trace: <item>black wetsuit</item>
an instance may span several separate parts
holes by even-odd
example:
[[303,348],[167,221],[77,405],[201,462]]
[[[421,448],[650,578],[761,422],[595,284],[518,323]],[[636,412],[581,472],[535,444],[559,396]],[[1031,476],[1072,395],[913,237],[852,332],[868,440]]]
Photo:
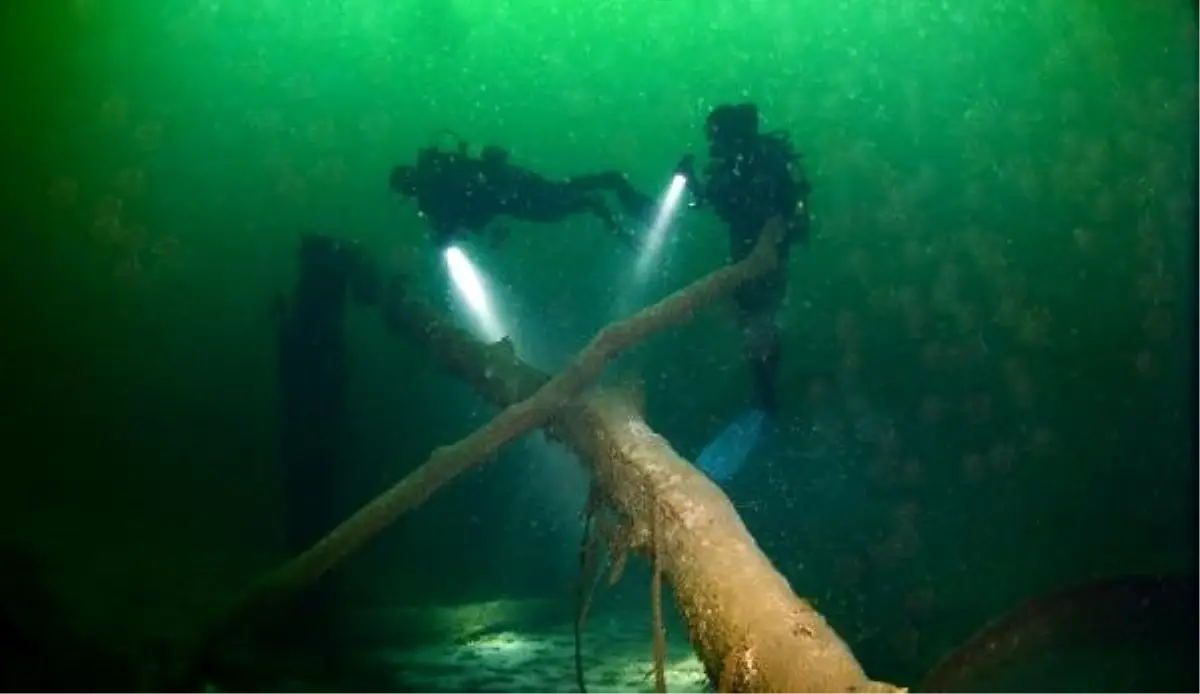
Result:
[[774,319],[784,300],[787,288],[787,265],[791,244],[808,239],[809,223],[807,200],[810,188],[791,145],[783,135],[757,134],[750,138],[725,148],[721,157],[714,157],[706,164],[703,181],[697,179],[687,158],[683,167],[697,205],[711,207],[716,215],[728,225],[731,263],[747,257],[754,248],[765,225],[772,217],[779,216],[786,224],[787,236],[779,248],[779,264],[770,274],[740,287],[733,296],[746,344],[746,355],[752,371],[758,405],[771,414],[777,409],[776,383],[781,347]]
[[612,231],[630,242],[632,237],[599,193],[606,191],[614,192],[626,215],[640,219],[650,213],[654,200],[634,189],[624,175],[615,171],[575,176],[562,180],[550,179],[528,169],[510,164],[506,156],[491,147],[483,157],[472,157],[463,152],[446,152],[430,148],[421,151],[415,168],[409,167],[408,190],[397,182],[399,167],[393,172],[392,189],[416,198],[419,211],[428,219],[440,243],[467,233],[482,232],[495,217],[504,216],[526,221],[544,223],[557,222],[575,214],[592,213]]

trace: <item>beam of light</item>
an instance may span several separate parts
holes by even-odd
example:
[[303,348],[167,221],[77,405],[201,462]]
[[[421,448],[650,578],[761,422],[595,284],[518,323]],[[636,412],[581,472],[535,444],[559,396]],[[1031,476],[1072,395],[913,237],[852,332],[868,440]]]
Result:
[[643,279],[651,266],[660,254],[667,232],[671,226],[677,214],[687,186],[687,180],[685,176],[677,173],[673,176],[665,193],[660,199],[654,221],[646,234],[641,253],[637,262],[636,275],[639,280]]
[[630,273],[622,283],[613,309],[615,318],[629,315],[639,304],[652,268],[659,259],[669,230],[678,215],[688,184],[687,178],[683,174],[675,173],[659,199],[654,219],[642,240],[640,252]]
[[505,333],[491,304],[490,297],[481,274],[465,252],[457,246],[450,246],[443,253],[456,294],[470,314],[477,329],[482,333],[482,337],[489,342],[495,342],[505,337]]

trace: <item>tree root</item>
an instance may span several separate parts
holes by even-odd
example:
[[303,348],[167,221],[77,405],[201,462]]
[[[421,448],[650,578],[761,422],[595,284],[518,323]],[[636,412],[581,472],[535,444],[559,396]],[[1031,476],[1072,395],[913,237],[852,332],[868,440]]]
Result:
[[[616,355],[661,330],[688,321],[697,310],[730,293],[740,285],[772,270],[778,261],[777,248],[784,235],[783,223],[776,218],[767,224],[753,253],[741,262],[720,269],[625,320],[604,327],[562,372],[547,381],[540,373],[530,380],[528,367],[518,361],[508,340],[484,348],[405,296],[394,283],[383,307],[390,326],[406,332],[418,326],[421,341],[461,372],[469,373],[468,381],[486,397],[508,406],[487,424],[454,444],[437,448],[425,463],[367,504],[310,548],[255,584],[205,638],[202,649],[209,658],[217,644],[272,612],[278,605],[310,585],[388,526],[397,516],[420,505],[438,489],[464,471],[488,460],[505,444],[535,428],[545,425],[591,384]],[[482,359],[483,369],[468,368]]]
[[651,512],[651,519],[652,524],[651,533],[651,557],[652,567],[651,590],[652,636],[652,653],[654,666],[655,686],[655,691],[661,694],[665,694],[667,690],[665,671],[666,649],[666,641],[665,628],[663,622],[661,594],[662,574],[658,538],[659,532],[656,512]]
[[583,631],[592,600],[602,574],[598,566],[598,543],[595,525],[596,515],[599,509],[599,496],[594,485],[590,491],[585,512],[584,531],[580,549],[580,566],[576,589],[576,611],[574,623],[574,655],[577,686],[581,694],[587,694],[582,649]]

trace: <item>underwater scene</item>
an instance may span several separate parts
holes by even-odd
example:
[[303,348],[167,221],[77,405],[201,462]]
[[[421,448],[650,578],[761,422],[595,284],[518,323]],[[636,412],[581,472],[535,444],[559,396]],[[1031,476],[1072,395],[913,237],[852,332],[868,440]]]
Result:
[[0,134],[7,155],[4,366],[7,453],[0,493],[0,686],[9,691],[684,692],[735,691],[1196,691],[1200,686],[1197,423],[1198,39],[1196,4],[1167,0],[833,0],[242,0],[39,0],[0,7],[7,92]]

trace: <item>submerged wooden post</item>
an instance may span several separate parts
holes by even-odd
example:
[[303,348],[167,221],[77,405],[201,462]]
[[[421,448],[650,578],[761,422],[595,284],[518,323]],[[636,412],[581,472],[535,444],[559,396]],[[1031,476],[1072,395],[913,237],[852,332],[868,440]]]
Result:
[[[332,530],[349,510],[339,505],[336,492],[344,466],[344,394],[346,381],[344,323],[355,259],[350,249],[333,237],[305,234],[300,241],[298,281],[279,318],[277,337],[279,404],[279,450],[283,482],[286,541],[289,554],[299,554]],[[334,645],[332,623],[336,589],[332,582],[324,582],[290,610],[288,623],[273,632],[274,639],[286,639],[296,645],[326,651]]]

